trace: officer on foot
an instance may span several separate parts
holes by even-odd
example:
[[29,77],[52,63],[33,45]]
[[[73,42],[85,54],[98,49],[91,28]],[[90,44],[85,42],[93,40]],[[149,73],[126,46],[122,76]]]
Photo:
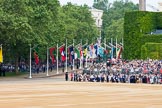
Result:
[[68,72],[66,72],[65,75],[65,80],[68,81]]

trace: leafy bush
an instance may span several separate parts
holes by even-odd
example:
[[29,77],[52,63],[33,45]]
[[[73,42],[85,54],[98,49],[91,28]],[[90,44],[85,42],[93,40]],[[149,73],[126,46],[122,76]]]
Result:
[[145,59],[146,54],[142,53],[144,54],[140,53],[148,50],[143,46],[144,44],[148,42],[158,43],[162,42],[162,35],[151,35],[151,32],[153,32],[157,29],[162,29],[162,23],[159,22],[162,22],[162,13],[158,12],[160,13],[149,12],[137,11],[135,12],[129,12],[125,13],[124,24],[124,50],[123,55],[124,59]]
[[154,59],[162,59],[162,43],[153,43],[147,42],[149,43],[145,43],[145,45],[142,45],[141,50],[141,58],[145,59],[149,58]]

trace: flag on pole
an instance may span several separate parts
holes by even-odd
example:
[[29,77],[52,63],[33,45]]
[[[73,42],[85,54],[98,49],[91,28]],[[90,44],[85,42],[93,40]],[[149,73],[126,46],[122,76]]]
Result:
[[83,52],[83,57],[86,58],[87,54],[87,46],[85,46]]
[[114,48],[112,46],[111,51],[111,59],[113,59],[113,53],[114,55],[113,51],[114,53]]
[[63,46],[58,50],[60,50],[61,58],[62,61],[65,61],[66,59],[65,50],[65,46]]
[[94,46],[95,52],[96,57],[98,54],[98,45],[96,43]]
[[83,59],[83,52],[81,44],[79,48],[80,52],[80,58]]
[[120,56],[122,52],[123,48],[120,46],[118,49],[117,54],[117,58],[120,59]]
[[55,49],[57,48],[53,47],[49,49],[51,61],[52,61],[52,64],[54,64],[55,60],[55,56],[56,54]]
[[70,60],[72,61],[74,58],[74,49],[72,45],[69,49],[70,55]]
[[118,46],[117,48],[116,51],[117,49],[116,58],[119,59],[119,55],[120,49]]
[[101,58],[102,57],[104,56],[104,49],[101,47],[97,48],[100,50],[98,51]]
[[88,44],[87,49],[87,58],[90,58],[90,49]]
[[80,58],[80,52],[76,47],[75,50],[75,59]]
[[93,53],[94,47],[92,43],[89,47],[90,53],[90,58],[93,58],[93,55],[94,51]]
[[[96,58],[98,56],[96,54],[98,52],[96,51],[97,46],[94,45],[94,44],[91,45],[90,46],[89,48],[90,48],[90,56],[91,56],[91,58]],[[96,45],[98,45],[96,44]]]
[[3,55],[2,48],[2,44],[0,47],[0,63],[3,63]]
[[97,45],[100,46],[101,46],[101,38],[98,38],[97,41]]
[[38,48],[37,46],[34,50],[34,56],[36,65],[40,64],[39,63],[39,57],[38,52]]
[[71,57],[70,50],[70,46],[68,49],[68,55],[69,61],[71,61]]
[[104,50],[105,55],[106,54],[109,54],[109,50]]

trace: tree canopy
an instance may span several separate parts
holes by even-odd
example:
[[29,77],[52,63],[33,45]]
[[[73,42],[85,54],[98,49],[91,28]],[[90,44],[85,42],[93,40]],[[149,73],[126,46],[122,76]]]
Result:
[[75,43],[80,42],[80,39],[82,39],[84,43],[88,38],[91,42],[92,37],[97,37],[98,35],[97,29],[91,16],[88,6],[84,5],[84,6],[71,5],[73,4],[69,3],[67,5],[61,6],[58,0],[1,0],[0,3],[0,44],[3,44],[4,62],[11,62],[17,65],[21,58],[24,58],[27,62],[29,59],[29,45],[33,46],[37,44],[42,49],[39,52],[40,57],[45,60],[46,58],[46,54],[45,56],[47,46],[56,46],[56,43],[62,44],[65,43],[65,39],[68,39],[68,44],[72,43],[72,39],[75,39]]
[[98,0],[97,2],[93,4],[93,7],[99,9],[103,10],[104,12],[103,17],[103,21],[102,36],[108,38],[106,39],[114,38],[118,38],[119,42],[122,38],[124,33],[123,34],[124,30],[123,26],[124,24],[124,18],[125,12],[138,10],[138,6],[137,4],[133,4],[133,3],[127,0],[126,1],[122,0],[115,1],[112,3],[109,2],[109,0]]

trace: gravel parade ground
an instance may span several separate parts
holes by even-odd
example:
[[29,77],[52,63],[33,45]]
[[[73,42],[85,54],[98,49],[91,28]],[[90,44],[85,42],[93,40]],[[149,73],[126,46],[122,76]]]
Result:
[[64,76],[60,77],[59,75],[58,77],[52,78],[25,79],[20,81],[16,80],[2,81],[1,79],[0,83],[1,87],[0,92],[0,108],[162,108],[162,85],[139,84],[133,84],[107,83],[85,82],[69,82],[71,81],[65,82],[64,80]]

